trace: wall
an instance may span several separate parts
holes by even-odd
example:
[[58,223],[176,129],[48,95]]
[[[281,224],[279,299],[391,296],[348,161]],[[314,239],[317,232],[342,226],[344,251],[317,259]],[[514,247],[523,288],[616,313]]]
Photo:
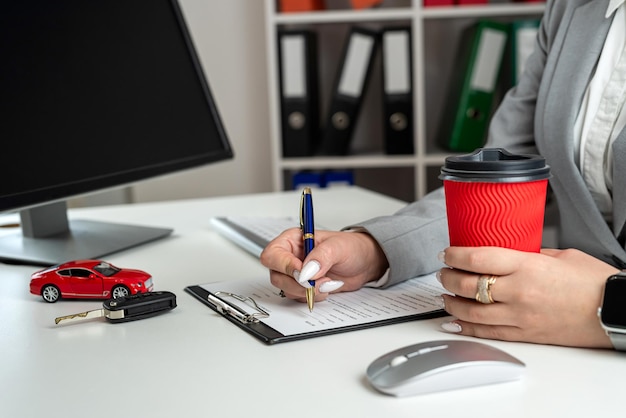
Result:
[[129,201],[140,202],[272,191],[269,143],[269,114],[267,102],[267,68],[265,50],[264,2],[255,0],[179,0],[227,132],[235,153],[235,158],[204,167],[139,183],[126,190],[115,190],[75,200],[71,206],[94,205]]

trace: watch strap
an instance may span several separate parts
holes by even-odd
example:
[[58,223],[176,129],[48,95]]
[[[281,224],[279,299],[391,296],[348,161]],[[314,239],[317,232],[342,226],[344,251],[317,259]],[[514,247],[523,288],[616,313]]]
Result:
[[615,349],[619,351],[626,351],[626,334],[622,333],[613,332],[609,332],[607,333]]

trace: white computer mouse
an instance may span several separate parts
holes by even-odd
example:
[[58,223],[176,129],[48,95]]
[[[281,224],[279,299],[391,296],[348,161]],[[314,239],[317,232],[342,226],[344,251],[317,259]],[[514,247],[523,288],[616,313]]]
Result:
[[479,342],[460,340],[436,340],[412,345],[398,349],[383,355],[372,362],[366,370],[367,378],[373,387],[384,393],[400,397],[515,380],[520,378],[525,367],[524,363],[500,349]]

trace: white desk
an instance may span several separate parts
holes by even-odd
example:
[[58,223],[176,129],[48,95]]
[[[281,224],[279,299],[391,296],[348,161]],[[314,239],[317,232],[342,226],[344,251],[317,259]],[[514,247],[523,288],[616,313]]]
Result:
[[[55,326],[54,317],[101,307],[98,301],[61,301],[52,305],[29,293],[28,286],[33,267],[0,265],[0,415],[7,418],[28,417],[229,417],[471,417],[576,417],[623,416],[624,381],[626,377],[626,355],[606,350],[590,350],[488,341],[516,356],[528,365],[522,381],[401,399],[385,396],[370,388],[363,377],[366,366],[377,356],[393,349],[426,340],[462,338],[439,332],[440,319],[413,322],[270,346],[264,345],[182,291],[186,285],[268,274],[258,261],[210,230],[209,218],[216,214],[296,215],[299,203],[299,192],[280,193],[76,210],[70,216],[176,228],[172,237],[105,258],[118,266],[141,268],[154,275],[155,290],[170,290],[178,295],[178,307],[168,314],[140,321],[114,325],[101,320]],[[334,228],[399,209],[404,203],[356,188],[314,192],[317,222],[327,227]]]

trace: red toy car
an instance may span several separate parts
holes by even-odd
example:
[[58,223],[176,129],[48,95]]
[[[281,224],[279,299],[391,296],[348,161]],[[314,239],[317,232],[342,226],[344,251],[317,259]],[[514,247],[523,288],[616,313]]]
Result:
[[46,302],[53,303],[62,298],[79,298],[106,299],[153,291],[153,281],[151,275],[141,270],[118,268],[107,262],[96,260],[76,260],[51,267],[32,273],[30,284],[30,293],[41,296]]

